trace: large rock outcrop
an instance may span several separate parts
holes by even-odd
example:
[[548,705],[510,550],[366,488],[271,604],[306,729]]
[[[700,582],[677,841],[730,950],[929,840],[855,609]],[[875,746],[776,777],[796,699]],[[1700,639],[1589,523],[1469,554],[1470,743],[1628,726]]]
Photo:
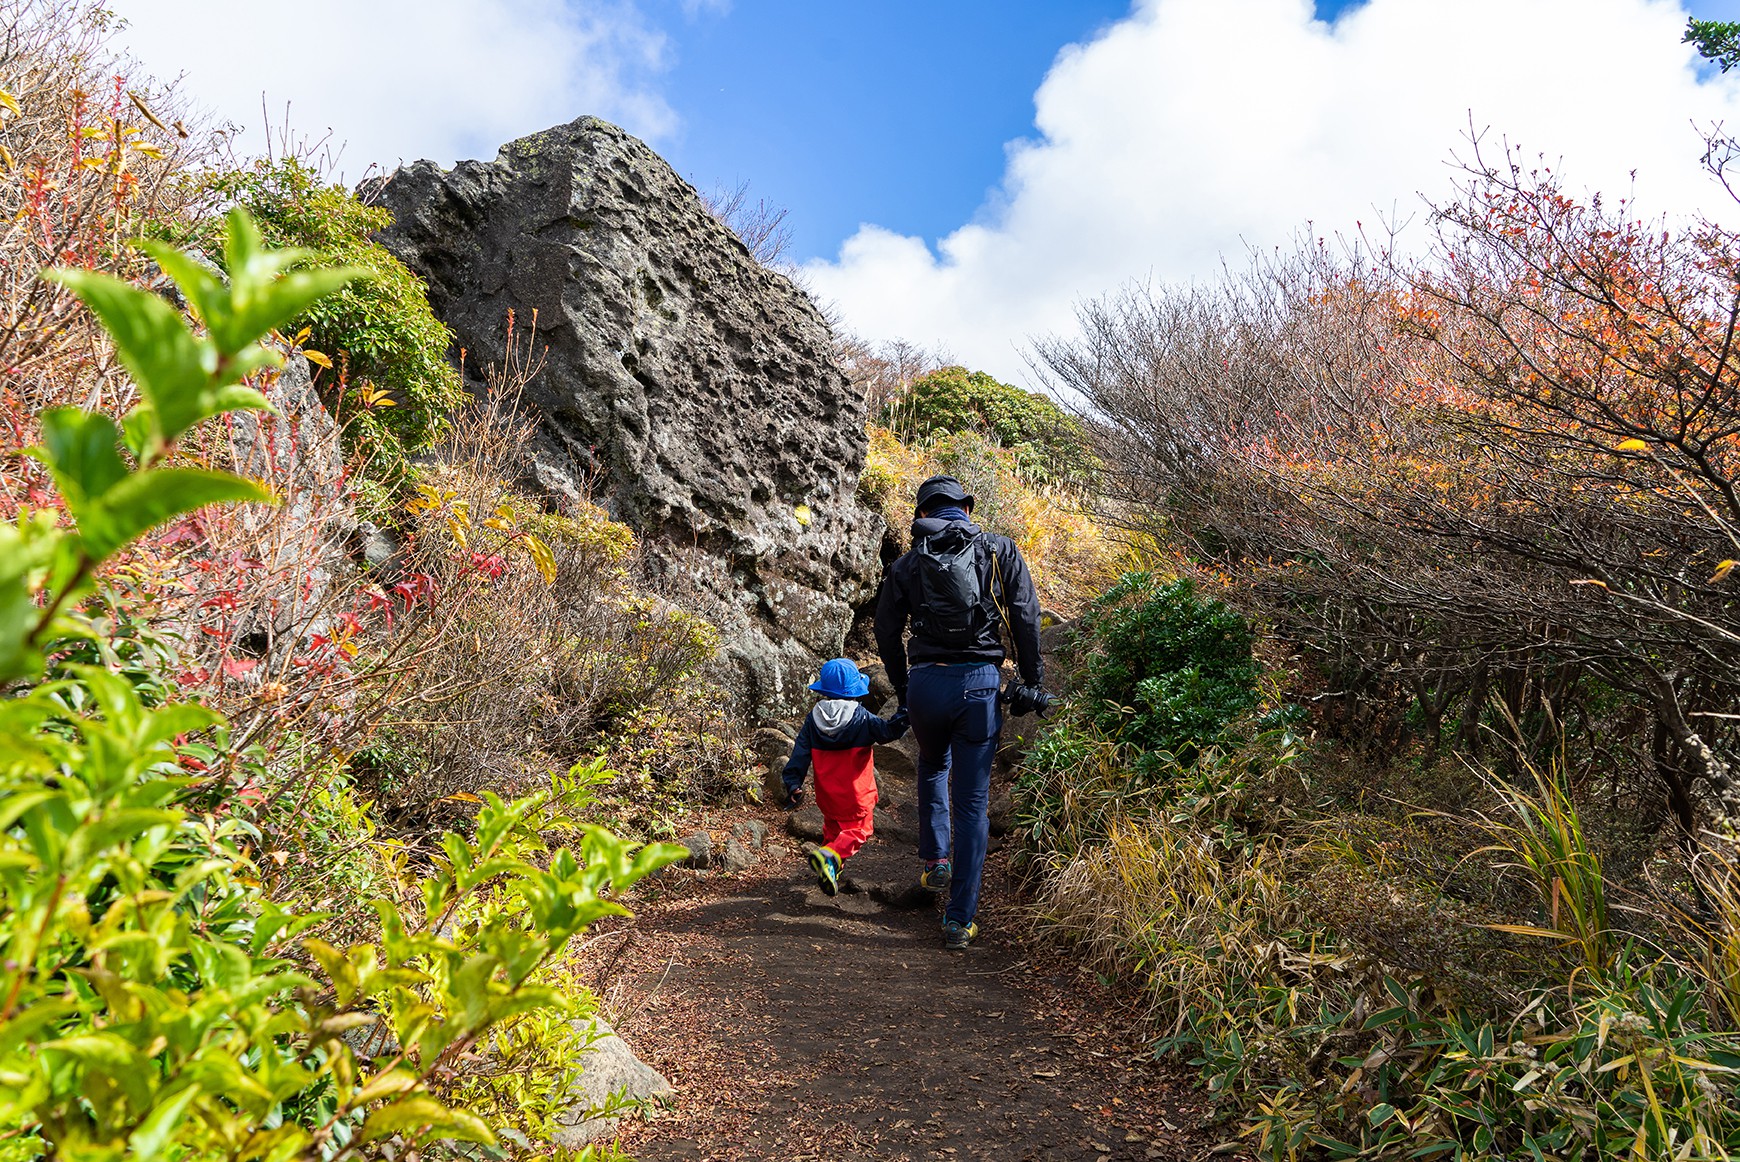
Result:
[[396,223],[379,240],[428,281],[432,305],[464,347],[467,378],[504,356],[508,312],[523,337],[536,311],[537,346],[547,349],[547,365],[526,392],[541,424],[530,477],[551,496],[595,499],[639,532],[677,599],[714,620],[750,705],[772,714],[797,703],[818,659],[838,653],[854,612],[874,588],[880,520],[855,501],[865,450],[865,406],[834,360],[828,325],[806,295],[781,274],[762,267],[670,166],[640,141],[602,120],[585,118],[506,144],[493,162],[466,161],[447,171],[426,160],[403,167],[365,192],[392,212]]

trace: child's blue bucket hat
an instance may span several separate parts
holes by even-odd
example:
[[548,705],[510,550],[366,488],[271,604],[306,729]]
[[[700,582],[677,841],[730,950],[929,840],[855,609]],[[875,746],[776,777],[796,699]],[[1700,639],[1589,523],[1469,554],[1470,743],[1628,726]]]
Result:
[[835,658],[822,663],[817,680],[808,686],[809,690],[832,698],[859,698],[869,693],[869,683],[853,662],[845,658]]

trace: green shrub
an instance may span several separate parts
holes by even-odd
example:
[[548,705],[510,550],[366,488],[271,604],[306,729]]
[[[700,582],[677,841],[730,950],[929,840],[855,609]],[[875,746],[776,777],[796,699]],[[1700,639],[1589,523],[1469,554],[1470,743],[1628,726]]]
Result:
[[[315,303],[288,325],[290,330],[309,327],[308,346],[345,366],[349,382],[343,400],[328,397],[353,440],[380,458],[375,471],[391,476],[401,463],[403,452],[427,446],[441,431],[446,413],[462,401],[465,389],[449,358],[454,335],[431,312],[424,283],[370,236],[392,224],[387,210],[366,205],[341,186],[323,184],[316,172],[292,157],[276,161],[258,160],[248,169],[219,173],[207,179],[211,192],[250,211],[268,246],[310,249],[328,260],[364,269],[371,276]],[[385,392],[390,405],[363,389],[364,383]]]
[[1046,396],[999,382],[986,373],[950,365],[915,380],[906,391],[886,404],[878,421],[908,440],[942,438],[966,432],[981,433],[1012,453],[1021,472],[1040,481],[1084,481],[1093,471],[1093,459],[1083,427]]
[[1080,691],[1090,722],[1141,751],[1164,753],[1187,765],[1200,749],[1215,742],[1226,725],[1256,705],[1259,669],[1252,655],[1253,633],[1245,619],[1219,601],[1199,598],[1189,578],[1162,583],[1147,572],[1132,572],[1092,603],[1082,617],[1078,639],[1081,658]]
[[[183,513],[221,501],[271,499],[250,480],[175,463],[178,440],[201,420],[267,404],[243,379],[279,358],[258,341],[359,272],[290,271],[299,255],[266,252],[245,212],[232,211],[225,249],[228,283],[184,253],[149,247],[206,327],[198,335],[165,299],[88,270],[56,275],[101,319],[142,398],[122,423],[69,407],[43,413],[44,445],[29,452],[50,468],[71,524],[52,508],[0,526],[0,1113],[0,1158],[111,1161],[396,1157],[440,1140],[497,1144],[495,1134],[450,1080],[492,1033],[553,1011],[566,1016],[588,998],[565,988],[559,969],[571,938],[604,916],[626,914],[610,897],[685,853],[669,844],[636,849],[599,827],[568,824],[559,850],[544,838],[565,822],[550,818],[542,795],[511,804],[486,794],[467,837],[448,832],[420,879],[420,909],[410,916],[379,900],[380,940],[339,949],[308,934],[323,917],[286,910],[265,897],[248,851],[260,838],[225,782],[249,773],[216,712],[173,699],[137,643],[115,649],[83,600],[101,587],[100,567],[145,532]],[[118,666],[65,663],[70,643]]]

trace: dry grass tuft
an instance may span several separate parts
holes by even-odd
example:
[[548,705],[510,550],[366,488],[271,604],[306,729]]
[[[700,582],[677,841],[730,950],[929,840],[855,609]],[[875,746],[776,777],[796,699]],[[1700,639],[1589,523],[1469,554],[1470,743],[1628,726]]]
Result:
[[884,516],[892,534],[904,547],[917,485],[929,476],[946,472],[957,476],[977,498],[974,517],[985,529],[1014,539],[1027,562],[1044,606],[1070,617],[1127,571],[1140,567],[1152,556],[1148,542],[1126,538],[1095,517],[1087,494],[1060,484],[1035,484],[1016,469],[1014,455],[972,432],[931,442],[906,444],[890,429],[871,426],[868,460],[859,485],[862,496]]

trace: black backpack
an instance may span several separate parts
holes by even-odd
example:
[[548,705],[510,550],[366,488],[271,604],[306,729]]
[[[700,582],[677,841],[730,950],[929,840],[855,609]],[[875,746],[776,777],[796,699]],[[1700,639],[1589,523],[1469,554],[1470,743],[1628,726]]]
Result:
[[913,547],[918,592],[912,619],[914,633],[948,649],[970,649],[977,645],[991,619],[989,595],[983,591],[979,561],[979,536],[961,525],[952,525],[917,542]]

